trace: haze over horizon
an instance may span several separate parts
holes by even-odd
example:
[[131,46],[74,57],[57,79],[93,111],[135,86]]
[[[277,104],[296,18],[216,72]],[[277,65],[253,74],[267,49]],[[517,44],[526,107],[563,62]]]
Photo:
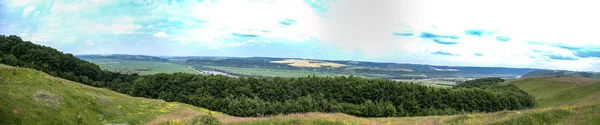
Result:
[[103,0],[61,0],[57,1],[37,0],[0,0],[0,35],[18,35],[24,39],[35,43],[52,47],[64,52],[76,54],[118,54],[184,56],[280,57],[408,63],[455,66],[469,66],[535,68],[586,71],[600,71],[600,40],[594,31],[600,28],[600,19],[590,16],[600,11],[594,1],[543,1],[539,0],[521,1],[512,0],[492,1],[462,0],[447,1],[441,0],[404,0],[373,2],[361,0],[264,0],[242,1],[198,0],[139,1]]

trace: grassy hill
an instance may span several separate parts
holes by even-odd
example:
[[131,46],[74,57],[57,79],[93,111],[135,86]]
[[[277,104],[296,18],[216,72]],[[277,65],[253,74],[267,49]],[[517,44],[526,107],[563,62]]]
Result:
[[210,112],[213,116],[220,116],[222,114],[180,103],[170,103],[159,100],[134,97],[129,96],[105,89],[97,88],[51,76],[39,71],[28,69],[12,67],[0,64],[0,104],[0,124],[131,124],[154,123],[167,123],[171,121],[179,120],[182,122],[188,121],[200,115],[206,115]]
[[600,104],[600,79],[596,79],[577,77],[566,77],[551,76],[547,77],[539,77],[525,78],[505,83],[506,84],[513,84],[517,86],[527,92],[531,94],[535,97],[539,107],[549,107],[572,106],[580,106],[592,104]]
[[600,79],[600,72],[584,72],[576,71],[558,70],[534,70],[524,75],[523,77],[528,77],[547,76],[567,76],[576,77],[595,78]]
[[575,125],[586,124],[600,124],[600,80],[580,77],[527,77],[503,83],[505,85],[512,84],[533,95],[538,103],[537,108],[529,110],[517,111],[509,111],[493,113],[476,114],[462,115],[452,118],[444,123],[471,124],[524,124],[528,125],[543,124],[571,124]]
[[29,69],[12,67],[0,64],[0,96],[2,96],[0,103],[0,124],[191,124],[196,118],[210,114],[224,124],[246,125],[287,124],[386,124],[394,125],[399,124],[600,124],[600,84],[600,80],[575,77],[540,77],[524,78],[504,83],[502,84],[513,84],[534,95],[539,104],[538,108],[528,110],[444,116],[402,117],[372,118],[357,117],[339,113],[316,113],[294,114],[265,117],[235,117],[185,104],[173,102],[165,102],[160,100],[132,97],[105,89],[96,88],[62,79],[53,77],[42,72]]

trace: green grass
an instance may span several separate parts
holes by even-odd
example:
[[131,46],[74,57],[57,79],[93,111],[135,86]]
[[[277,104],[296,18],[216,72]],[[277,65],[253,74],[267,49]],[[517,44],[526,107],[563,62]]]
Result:
[[596,79],[585,78],[577,77],[533,77],[529,78],[525,78],[505,83],[503,84],[513,84],[527,92],[531,94],[535,97],[539,107],[549,107],[572,106],[578,106],[590,104],[600,104],[600,80]]
[[554,110],[543,111],[539,112],[527,113],[524,114],[501,122],[493,123],[493,125],[517,125],[515,124],[522,125],[527,125],[548,124],[554,124],[559,123],[563,121],[574,113],[573,111],[558,109],[552,109]]
[[[141,75],[148,75],[160,73],[170,73],[181,72],[195,74],[199,74],[202,72],[198,72],[192,69],[187,66],[171,62],[155,62],[135,61],[131,61],[111,59],[96,59],[94,60],[87,60],[100,66],[101,69],[106,70],[127,73],[137,73]],[[150,71],[138,71],[135,69],[150,69]]]
[[[139,124],[151,122],[161,122],[161,120],[178,119],[184,121],[190,117],[207,114],[208,110],[180,103],[168,103],[161,100],[149,99],[128,96],[109,90],[96,88],[62,79],[53,77],[41,72],[29,69],[19,68],[12,67],[0,64],[0,124],[97,124],[116,123]],[[212,114],[219,115],[222,113],[212,112]]]
[[293,70],[282,70],[270,69],[250,68],[226,67],[218,66],[217,66],[206,66],[204,67],[216,69],[232,73],[247,75],[251,76],[255,76],[276,77],[304,77],[313,75],[322,77],[329,76],[348,76],[350,75],[340,74],[336,74],[320,72],[311,71]]
[[351,122],[349,121],[344,120],[330,119],[317,118],[307,119],[294,118],[290,119],[272,119],[260,120],[249,122],[230,123],[229,125],[364,125],[364,123]]

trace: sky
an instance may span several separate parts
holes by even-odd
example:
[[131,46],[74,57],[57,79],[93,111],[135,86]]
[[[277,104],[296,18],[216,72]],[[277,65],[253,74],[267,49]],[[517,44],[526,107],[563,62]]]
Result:
[[593,16],[600,12],[599,3],[589,0],[447,0],[247,0],[58,0],[1,0],[0,5],[0,34],[9,35],[17,35],[28,41],[55,48],[63,52],[77,54],[130,54],[164,56],[192,56],[285,57],[316,59],[349,60],[458,66],[533,68],[587,71],[600,71],[600,38],[598,34],[600,18]]

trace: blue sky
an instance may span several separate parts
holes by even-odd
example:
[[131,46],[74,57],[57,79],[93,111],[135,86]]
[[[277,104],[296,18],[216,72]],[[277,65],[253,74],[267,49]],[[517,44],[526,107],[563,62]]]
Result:
[[132,54],[186,56],[255,56],[374,61],[459,66],[481,66],[559,69],[589,71],[600,71],[600,38],[596,37],[600,28],[600,19],[593,16],[600,10],[593,1],[552,1],[530,0],[526,1],[508,0],[491,1],[471,0],[389,0],[376,2],[365,0],[183,0],[146,1],[137,0],[1,0],[0,4],[0,34],[10,35],[14,34],[32,42],[53,47],[64,52],[76,54]]

